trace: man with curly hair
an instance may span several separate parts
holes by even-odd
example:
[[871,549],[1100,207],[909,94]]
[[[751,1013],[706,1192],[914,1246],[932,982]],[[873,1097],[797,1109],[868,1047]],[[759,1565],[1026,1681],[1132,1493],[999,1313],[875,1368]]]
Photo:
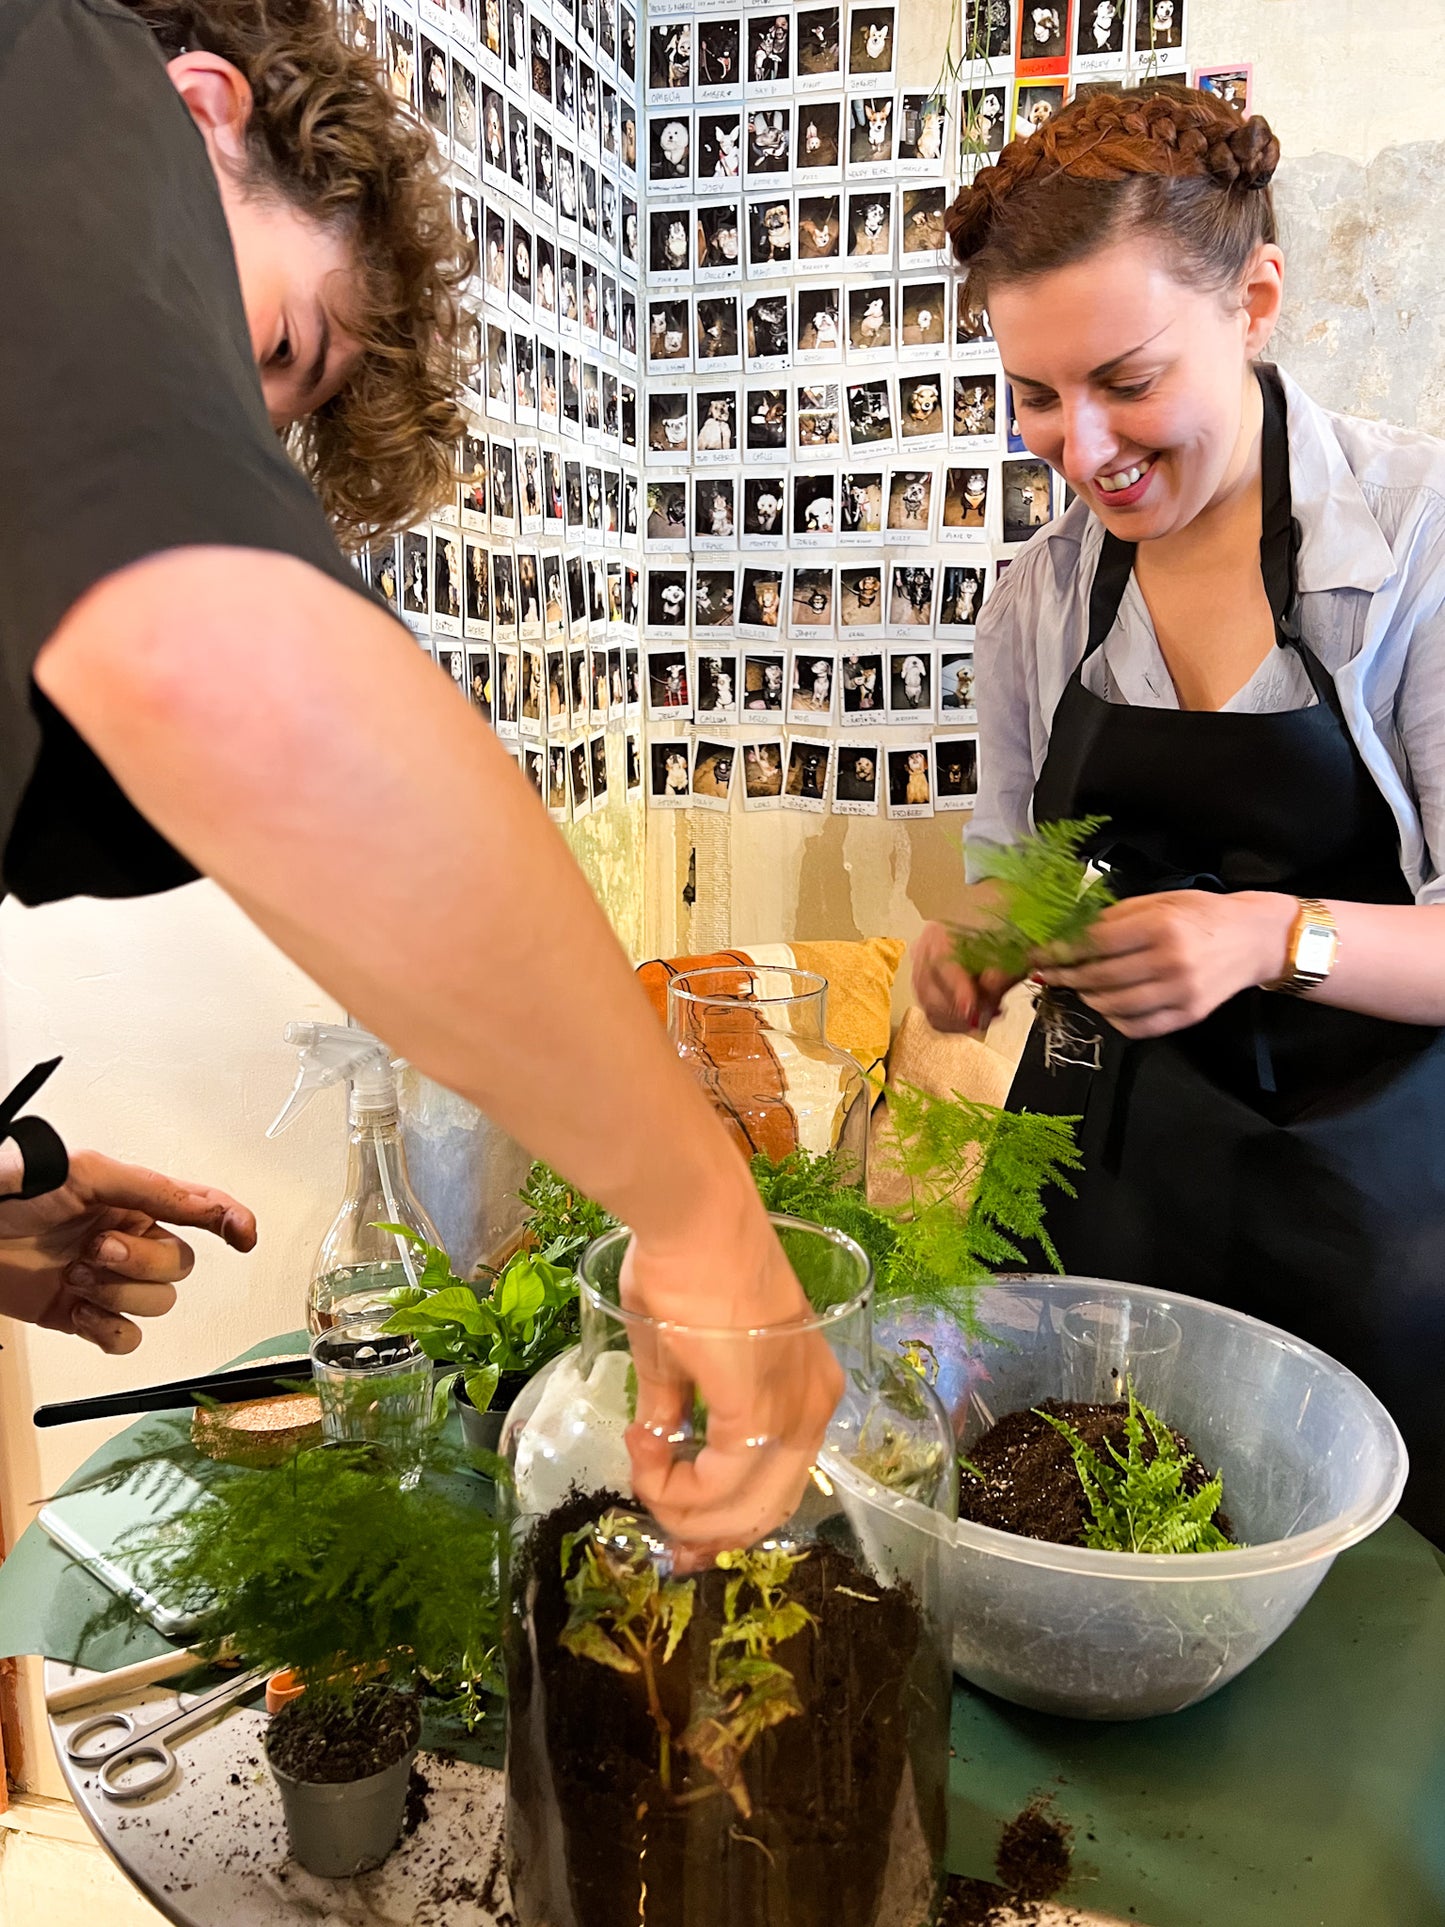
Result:
[[[316,0],[8,0],[0,12],[0,235],[6,267],[0,350],[0,875],[22,901],[147,894],[208,874],[298,963],[393,1047],[479,1106],[635,1229],[627,1289],[635,1308],[701,1327],[795,1320],[806,1304],[724,1132],[670,1050],[587,886],[506,751],[364,588],[336,543],[415,520],[455,487],[457,297],[469,271],[430,137]],[[799,1329],[746,1381],[704,1346],[682,1368],[714,1415],[706,1451],[673,1463],[691,1387],[642,1370],[633,1440],[637,1495],[687,1540],[734,1545],[766,1529],[795,1505],[840,1385],[824,1340]],[[114,1325],[185,1272],[185,1246],[148,1237],[147,1214],[250,1239],[249,1213],[212,1193],[189,1205],[76,1159],[66,1194],[62,1158],[47,1212],[0,1202],[0,1309],[55,1316],[9,1289],[36,1248],[50,1253],[56,1294],[81,1289]],[[95,1240],[99,1212],[123,1213],[132,1250],[112,1267]]]

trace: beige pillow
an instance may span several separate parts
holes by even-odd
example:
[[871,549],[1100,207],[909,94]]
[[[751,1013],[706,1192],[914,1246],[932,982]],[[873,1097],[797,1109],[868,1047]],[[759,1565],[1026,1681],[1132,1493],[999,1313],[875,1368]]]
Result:
[[[998,1106],[1005,1104],[1014,1071],[1014,1061],[976,1036],[935,1031],[916,1004],[907,1010],[890,1049],[887,1068],[888,1083],[912,1086],[941,1099],[956,1093],[971,1101]],[[887,1206],[908,1203],[909,1183],[894,1167],[889,1152],[893,1134],[885,1101],[875,1108],[870,1128],[868,1191],[870,1203]]]

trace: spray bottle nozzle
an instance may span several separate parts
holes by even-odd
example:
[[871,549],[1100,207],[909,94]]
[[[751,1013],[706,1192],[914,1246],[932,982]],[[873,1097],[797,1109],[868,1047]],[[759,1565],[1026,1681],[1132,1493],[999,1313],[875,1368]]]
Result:
[[296,1080],[287,1103],[265,1133],[271,1139],[290,1126],[321,1088],[343,1081],[351,1085],[351,1116],[395,1110],[397,1103],[395,1063],[387,1047],[369,1032],[340,1025],[292,1022],[285,1025],[284,1040],[298,1048],[299,1062]]

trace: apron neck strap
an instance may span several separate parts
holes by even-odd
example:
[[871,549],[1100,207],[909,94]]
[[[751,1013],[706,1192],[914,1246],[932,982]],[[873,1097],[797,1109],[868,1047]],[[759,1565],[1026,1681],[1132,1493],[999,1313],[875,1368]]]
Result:
[[31,1198],[59,1188],[68,1178],[69,1163],[64,1144],[53,1128],[45,1120],[20,1115],[62,1061],[57,1057],[33,1068],[0,1102],[0,1143],[11,1139],[20,1149],[23,1175],[20,1190],[5,1194],[5,1200]]

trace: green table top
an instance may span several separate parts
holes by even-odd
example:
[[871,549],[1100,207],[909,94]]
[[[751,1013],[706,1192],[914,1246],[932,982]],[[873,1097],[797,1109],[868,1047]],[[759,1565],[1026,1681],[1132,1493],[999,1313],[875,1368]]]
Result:
[[[1296,1624],[1242,1676],[1212,1699],[1182,1714],[1133,1724],[1093,1724],[1030,1713],[959,1684],[953,1704],[949,1866],[955,1872],[988,1879],[1002,1828],[1040,1793],[1073,1829],[1075,1879],[1062,1899],[1156,1927],[1445,1927],[1445,1560],[1398,1518],[1340,1558]],[[141,1620],[82,1644],[82,1629],[109,1594],[32,1525],[0,1568],[0,1655],[41,1654],[104,1669],[165,1650],[166,1642]],[[128,1449],[153,1415],[101,1449],[77,1476],[89,1476]]]

